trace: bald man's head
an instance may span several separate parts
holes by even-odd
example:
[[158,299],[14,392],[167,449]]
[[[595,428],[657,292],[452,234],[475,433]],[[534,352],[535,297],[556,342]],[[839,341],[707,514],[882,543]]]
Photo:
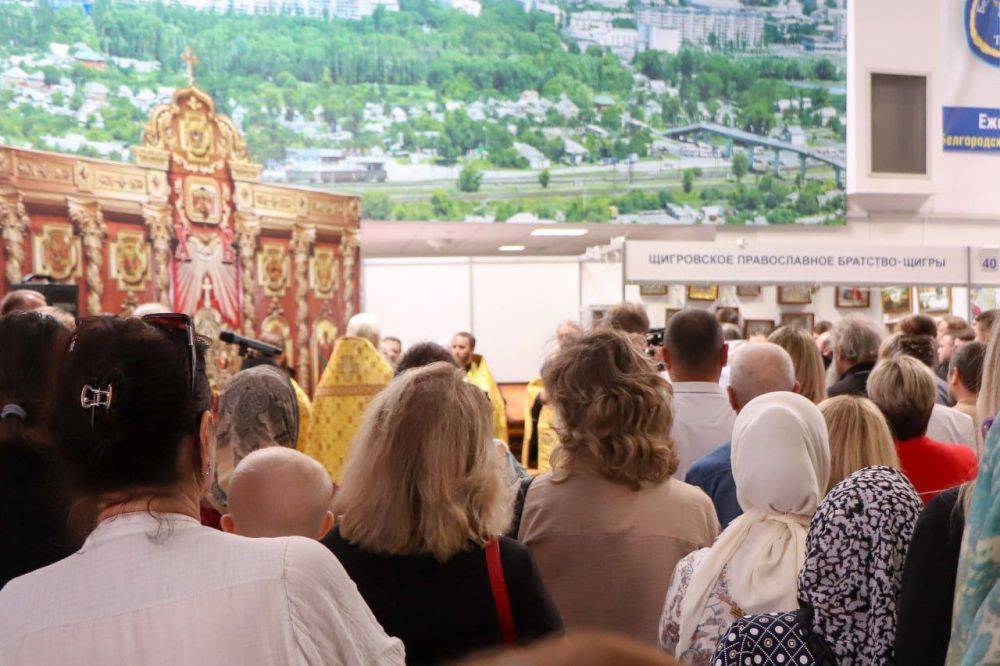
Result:
[[307,455],[287,447],[271,446],[254,451],[245,457],[235,469],[230,477],[228,491],[228,513],[223,516],[221,526],[227,532],[252,537],[302,536],[309,538],[321,539],[332,526],[333,516],[329,509],[333,491],[333,484],[325,468]]
[[761,342],[743,345],[730,361],[730,375],[729,386],[727,390],[734,409],[738,411],[752,399],[770,392],[787,391],[797,392],[799,387],[796,380],[793,362],[788,352],[776,344],[768,342]]

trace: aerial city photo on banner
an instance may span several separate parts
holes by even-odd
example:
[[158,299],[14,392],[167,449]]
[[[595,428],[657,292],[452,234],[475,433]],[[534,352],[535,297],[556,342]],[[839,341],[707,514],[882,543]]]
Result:
[[129,162],[150,111],[186,84],[187,66],[179,57],[188,48],[199,60],[198,83],[246,140],[249,158],[264,166],[262,181],[360,195],[363,219],[487,223],[584,223],[699,225],[839,225],[845,222],[847,0],[294,0],[58,1],[42,0],[37,8],[19,3],[0,3],[0,138],[7,145]]

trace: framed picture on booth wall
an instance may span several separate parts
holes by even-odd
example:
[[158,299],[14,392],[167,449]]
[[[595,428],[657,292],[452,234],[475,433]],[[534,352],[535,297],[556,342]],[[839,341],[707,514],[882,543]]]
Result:
[[813,313],[799,312],[787,312],[781,314],[780,321],[780,326],[787,326],[801,329],[811,333],[814,326],[814,321],[815,317]]
[[863,287],[836,287],[836,307],[841,308],[866,308],[870,306],[870,293],[868,289]]
[[911,292],[911,287],[906,287],[895,286],[882,288],[881,292],[882,308],[884,313],[889,314],[909,313],[912,311]]
[[768,319],[748,319],[744,321],[743,331],[744,339],[748,340],[755,336],[761,335],[765,337],[771,333],[776,327],[774,320]]
[[736,288],[736,293],[738,297],[745,297],[750,298],[759,297],[761,293],[761,287],[758,285],[738,285]]
[[951,289],[948,287],[916,287],[919,312],[927,314],[941,314],[950,313],[952,304],[951,295]]
[[640,295],[645,296],[663,296],[668,294],[668,286],[664,284],[641,284],[639,288]]
[[810,304],[812,301],[812,291],[810,286],[782,286],[778,288],[778,304]]
[[710,301],[714,302],[718,297],[718,285],[701,285],[699,286],[688,286],[686,291],[687,299],[699,301]]

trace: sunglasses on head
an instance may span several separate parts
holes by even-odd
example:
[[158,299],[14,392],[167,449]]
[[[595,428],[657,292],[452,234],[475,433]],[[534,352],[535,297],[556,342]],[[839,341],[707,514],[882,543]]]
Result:
[[196,381],[197,358],[195,340],[195,330],[193,320],[186,313],[158,313],[143,316],[141,321],[165,330],[178,331],[184,334],[189,351],[190,362],[189,366],[191,381],[191,389],[194,393],[196,386]]

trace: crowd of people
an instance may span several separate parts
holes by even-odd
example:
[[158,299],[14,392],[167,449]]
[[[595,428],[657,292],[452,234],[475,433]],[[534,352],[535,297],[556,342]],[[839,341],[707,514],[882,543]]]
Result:
[[1000,663],[1000,514],[995,501],[1000,471],[1000,328],[992,311],[974,318],[907,316],[890,331],[861,315],[743,341],[728,310],[682,309],[654,336],[642,305],[620,303],[589,331],[572,321],[558,325],[558,347],[529,386],[521,457],[510,451],[504,400],[471,333],[459,332],[445,345],[381,336],[373,315],[355,315],[309,397],[277,356],[250,359],[215,392],[207,381],[205,342],[189,317],[152,303],[129,317],[99,316],[76,321],[48,307],[39,293],[9,293],[0,305],[0,664],[285,664],[386,664],[455,662],[494,664],[892,665]]

